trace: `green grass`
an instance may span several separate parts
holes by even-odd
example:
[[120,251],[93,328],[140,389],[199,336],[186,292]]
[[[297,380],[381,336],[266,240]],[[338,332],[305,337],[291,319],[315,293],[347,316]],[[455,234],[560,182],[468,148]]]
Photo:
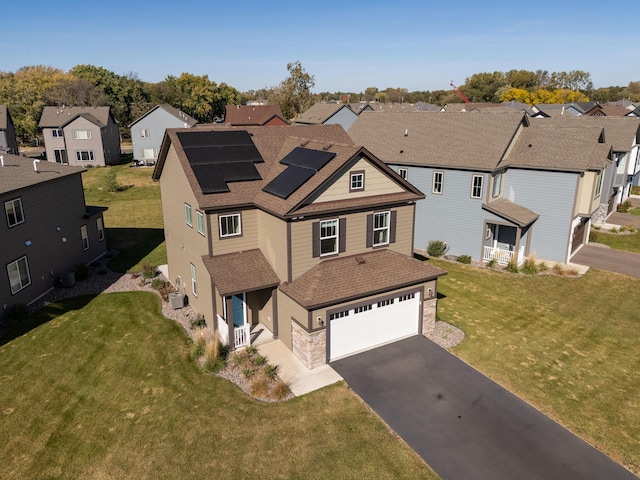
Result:
[[342,383],[284,403],[264,403],[251,399],[228,381],[203,373],[189,357],[190,344],[178,324],[161,316],[159,298],[151,293],[131,292],[84,297],[47,306],[34,320],[34,328],[0,347],[0,462],[3,478],[32,479],[82,478],[101,479],[132,478],[209,478],[224,479],[263,478],[286,479],[435,479],[439,478]]
[[[83,182],[85,189],[86,204],[106,206],[110,209],[104,214],[108,246],[121,252],[108,264],[113,270],[121,272],[140,271],[143,263],[147,262],[153,265],[166,264],[166,255],[159,184],[151,180],[152,168],[129,168],[129,164],[109,167],[88,169],[83,175]],[[106,173],[111,170],[116,172],[116,179],[121,188],[118,192],[109,193],[104,187]]]
[[638,253],[640,253],[640,229],[633,233],[610,233],[603,231],[599,231],[591,230],[589,238],[590,242],[603,244],[615,249]]
[[455,263],[430,260],[450,273],[439,281],[439,292],[445,296],[438,304],[438,318],[461,328],[466,334],[465,341],[453,350],[455,354],[635,472],[640,473],[640,351],[637,344],[640,327],[640,311],[638,304],[639,279],[592,269],[582,277],[570,278],[547,275],[538,276],[516,275],[471,268]]

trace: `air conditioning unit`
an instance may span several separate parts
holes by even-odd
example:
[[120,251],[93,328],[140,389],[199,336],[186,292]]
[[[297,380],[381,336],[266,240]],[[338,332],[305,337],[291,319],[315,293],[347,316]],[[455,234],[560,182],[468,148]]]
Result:
[[182,294],[178,292],[174,292],[169,294],[169,301],[170,305],[173,310],[180,309],[184,307],[184,298]]

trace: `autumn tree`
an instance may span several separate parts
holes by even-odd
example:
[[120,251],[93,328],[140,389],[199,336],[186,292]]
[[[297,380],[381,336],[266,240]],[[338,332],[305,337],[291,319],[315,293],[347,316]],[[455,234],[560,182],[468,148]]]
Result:
[[499,100],[495,96],[498,89],[506,85],[505,75],[501,72],[497,72],[490,73],[478,73],[467,78],[464,85],[459,88],[472,102],[494,102]]
[[315,81],[314,76],[307,73],[299,61],[286,64],[289,76],[281,82],[277,90],[278,103],[285,118],[290,120],[306,110],[315,103],[315,99],[310,90],[315,86]]

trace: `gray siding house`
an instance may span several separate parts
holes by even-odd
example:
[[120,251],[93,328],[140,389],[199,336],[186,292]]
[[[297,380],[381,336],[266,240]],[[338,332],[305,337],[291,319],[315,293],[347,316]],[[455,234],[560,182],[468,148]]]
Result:
[[168,104],[162,104],[156,106],[140,117],[129,125],[131,132],[131,137],[133,148],[133,159],[144,164],[153,164],[157,160],[159,151],[165,132],[166,128],[189,128],[195,126],[198,122],[192,117]]
[[296,125],[308,125],[337,124],[341,125],[345,130],[349,129],[358,116],[347,104],[327,103],[316,103],[307,110],[295,118],[292,123]]
[[4,105],[0,105],[0,153],[18,154],[19,152],[14,125],[7,107]]
[[83,166],[104,166],[118,163],[121,154],[119,128],[110,111],[110,107],[60,107],[46,106],[43,111],[39,125],[42,130],[45,146],[46,157],[49,162]]
[[610,164],[611,146],[605,143],[602,127],[584,126],[564,129],[545,128],[540,120],[534,127],[524,113],[501,112],[400,114],[384,116],[366,113],[360,116],[348,132],[354,141],[363,145],[427,195],[426,200],[418,202],[416,212],[415,247],[425,250],[431,240],[446,241],[450,255],[469,255],[475,259],[505,264],[513,260],[521,263],[529,254],[546,261],[568,263],[573,252],[588,241],[588,228],[592,214],[599,208],[605,168]]
[[0,155],[0,203],[3,212],[0,221],[0,264],[4,270],[0,274],[0,320],[6,319],[15,304],[29,305],[53,288],[55,281],[63,275],[73,271],[76,264],[90,264],[107,252],[103,216],[105,208],[86,206],[81,176],[83,168],[56,164],[13,155]]

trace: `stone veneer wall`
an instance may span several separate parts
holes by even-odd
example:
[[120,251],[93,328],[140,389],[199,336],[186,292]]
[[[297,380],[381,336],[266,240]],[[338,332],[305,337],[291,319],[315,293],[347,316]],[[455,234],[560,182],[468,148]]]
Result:
[[433,299],[428,299],[423,302],[422,334],[427,337],[435,331],[436,314],[437,298],[431,298]]
[[595,224],[599,225],[604,224],[608,216],[608,205],[603,205],[601,204],[598,208],[593,214],[591,218],[592,223]]
[[292,349],[295,356],[309,369],[313,369],[314,367],[326,364],[326,329],[320,330],[313,332],[308,332],[301,327],[296,322],[292,322]]

